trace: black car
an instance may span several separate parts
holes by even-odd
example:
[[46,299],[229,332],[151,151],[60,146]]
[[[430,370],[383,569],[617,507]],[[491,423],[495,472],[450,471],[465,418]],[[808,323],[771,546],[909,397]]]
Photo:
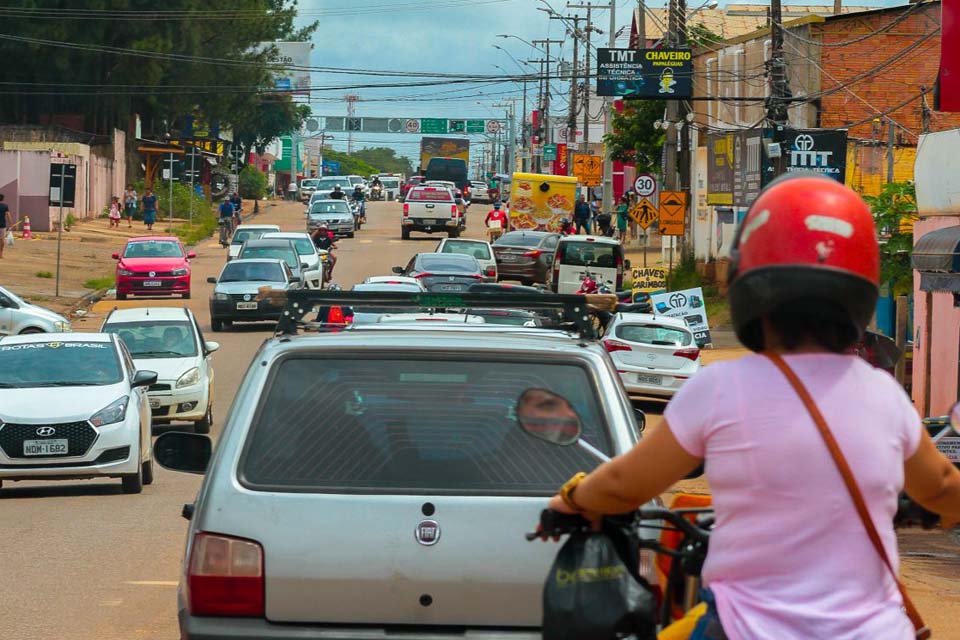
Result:
[[511,231],[500,237],[493,245],[499,280],[517,280],[526,285],[537,283],[545,284],[551,281],[554,256],[560,236],[556,233],[535,231]]
[[210,300],[211,329],[218,332],[235,321],[275,321],[279,319],[284,305],[283,299],[262,295],[265,287],[277,292],[285,292],[299,287],[298,281],[289,267],[282,259],[239,259],[228,262],[223,268],[219,277],[209,277],[207,281],[216,286]]
[[394,267],[392,272],[419,280],[429,292],[448,292],[457,293],[467,291],[470,286],[482,281],[483,277],[480,264],[474,257],[460,254],[428,253],[421,253],[414,256],[405,267]]

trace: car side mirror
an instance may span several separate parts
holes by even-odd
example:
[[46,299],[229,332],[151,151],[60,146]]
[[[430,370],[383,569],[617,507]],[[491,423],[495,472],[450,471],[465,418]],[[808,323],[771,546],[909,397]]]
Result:
[[949,415],[950,419],[950,425],[953,430],[955,434],[960,435],[960,403],[956,403],[952,408]]
[[157,382],[158,375],[155,371],[139,370],[135,372],[131,385],[133,388],[149,386]]
[[194,252],[188,252],[186,256],[186,257],[188,260],[195,259],[197,256],[198,255]]
[[210,277],[207,277],[206,281],[211,284],[217,284],[217,278],[213,276],[208,276]]
[[182,432],[170,432],[160,435],[156,440],[153,447],[154,457],[160,465],[167,469],[189,473],[202,474],[207,470],[212,454],[212,443],[209,437],[198,434]]
[[579,441],[582,429],[580,419],[574,408],[566,399],[546,389],[532,388],[523,392],[518,400],[515,411],[518,423],[525,432],[537,439],[562,446],[571,446]]
[[204,346],[207,353],[212,353],[220,349],[221,345],[217,342],[212,341],[204,342]]
[[307,269],[309,268],[309,264],[305,263],[300,263],[300,268],[303,269]]
[[112,259],[117,260],[121,259],[119,253],[113,253],[112,255]]
[[401,275],[404,273],[404,268],[400,266],[395,266],[392,268],[392,272],[396,274]]

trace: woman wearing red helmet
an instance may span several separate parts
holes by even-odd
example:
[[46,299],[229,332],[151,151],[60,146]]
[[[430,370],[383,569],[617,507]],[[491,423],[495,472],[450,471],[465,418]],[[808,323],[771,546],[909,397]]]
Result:
[[[712,592],[711,606],[692,637],[706,639],[878,638],[908,640],[916,635],[895,578],[898,562],[893,520],[901,490],[948,522],[960,521],[960,473],[936,450],[906,394],[893,378],[845,351],[860,338],[874,311],[878,293],[879,265],[878,245],[871,212],[856,192],[826,177],[802,173],[778,180],[764,190],[748,211],[735,239],[729,297],[736,334],[754,355],[708,366],[684,386],[667,407],[662,425],[650,430],[632,451],[603,465],[549,503],[553,510],[591,515],[623,513],[646,503],[704,462],[717,517],[702,577]],[[830,435],[849,467],[849,476],[842,472],[829,442]],[[862,496],[863,520],[854,506],[857,492]],[[809,405],[801,396],[801,387],[811,396]]]

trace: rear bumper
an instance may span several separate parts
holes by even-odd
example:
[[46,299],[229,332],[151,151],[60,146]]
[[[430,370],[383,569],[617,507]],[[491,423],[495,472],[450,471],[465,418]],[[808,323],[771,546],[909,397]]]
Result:
[[463,226],[460,221],[451,218],[441,218],[436,218],[436,224],[432,223],[428,224],[424,219],[406,218],[402,219],[402,227],[409,230],[429,233],[436,232],[443,232]]
[[181,608],[179,618],[182,640],[384,640],[401,637],[405,640],[541,640],[540,630],[526,630],[468,629],[465,633],[449,632],[435,632],[427,628],[405,627],[398,635],[391,629],[379,628],[324,626],[293,624],[276,624],[260,619],[205,618],[191,616]]
[[[669,398],[673,396],[689,378],[691,374],[677,372],[675,376],[667,372],[634,367],[617,362],[616,366],[622,382],[629,394],[663,397]],[[662,377],[662,385],[637,382],[637,374],[643,375],[658,376]]]

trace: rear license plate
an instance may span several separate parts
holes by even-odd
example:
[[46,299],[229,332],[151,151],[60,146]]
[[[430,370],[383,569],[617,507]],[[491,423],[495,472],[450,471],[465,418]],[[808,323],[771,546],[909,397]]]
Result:
[[655,385],[659,386],[663,384],[663,377],[654,375],[636,374],[637,384],[642,384]]
[[50,439],[48,440],[25,440],[23,444],[23,452],[25,456],[39,456],[64,455],[68,453],[68,439]]
[[151,399],[149,402],[151,408],[154,409],[158,408],[162,405],[161,404],[159,400]]
[[937,449],[941,452],[953,463],[960,463],[960,437],[945,437],[936,443]]
[[236,303],[236,309],[241,310],[256,310],[258,307],[258,303],[254,301],[249,302],[240,302]]
[[143,284],[144,287],[161,287],[163,283],[161,282],[163,281],[144,281]]
[[519,261],[519,256],[512,254],[503,254],[500,256],[503,262],[515,262]]
[[452,284],[444,284],[436,287],[437,290],[442,291],[458,291],[456,292],[462,291],[463,287],[462,285]]
[[434,219],[426,219],[428,220],[423,220],[423,224],[428,225],[434,225],[438,224],[438,221]]

